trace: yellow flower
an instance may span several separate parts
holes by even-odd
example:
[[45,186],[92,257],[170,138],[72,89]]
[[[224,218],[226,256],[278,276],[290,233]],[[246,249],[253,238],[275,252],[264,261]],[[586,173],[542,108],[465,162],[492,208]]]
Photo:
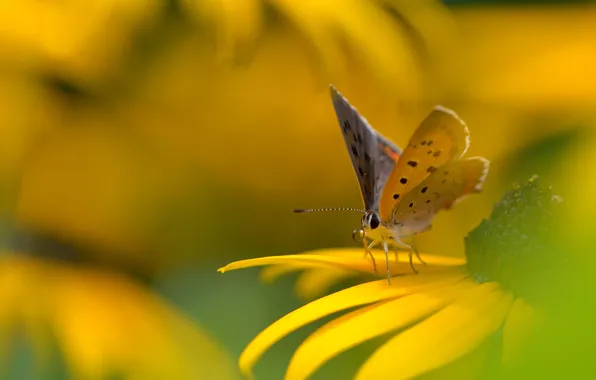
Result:
[[[226,352],[200,327],[155,295],[126,276],[105,270],[95,269],[58,261],[29,257],[21,253],[1,252],[0,264],[0,348],[4,358],[10,358],[10,340],[20,332],[31,344],[35,357],[36,378],[47,378],[42,376],[51,359],[52,347],[58,347],[70,374],[77,379],[105,379],[116,374],[123,379],[236,379],[236,374]],[[0,366],[8,364],[2,360]]]
[[[359,368],[355,379],[410,378],[427,373],[472,353],[498,331],[502,332],[501,362],[507,367],[516,361],[524,344],[542,319],[542,311],[535,305],[540,299],[536,277],[528,276],[528,270],[549,268],[554,261],[550,258],[547,241],[552,211],[559,199],[537,185],[537,181],[533,179],[511,191],[496,205],[489,220],[484,221],[466,237],[466,259],[428,255],[424,255],[425,265],[418,265],[419,275],[412,274],[406,254],[389,264],[394,277],[389,285],[385,279],[362,283],[315,300],[281,318],[263,331],[246,347],[239,360],[240,369],[247,376],[252,377],[252,368],[266,350],[283,337],[305,325],[342,311],[349,311],[325,324],[308,337],[294,353],[286,373],[286,379],[303,379],[310,376],[330,359],[373,338],[391,335]],[[293,270],[307,269],[320,275],[326,270],[342,273],[374,274],[373,265],[363,255],[362,249],[330,249],[301,254],[250,259],[233,263],[221,268],[221,272],[249,267],[272,265],[263,277],[268,280]],[[386,271],[384,253],[374,252],[379,274]],[[538,253],[546,264],[537,264],[534,259]],[[321,281],[326,287],[336,278],[332,276],[329,282]]]
[[36,68],[40,66],[47,72],[55,72],[70,79],[81,80],[102,80],[104,75],[111,75],[112,71],[133,46],[135,32],[153,22],[157,19],[163,6],[156,2],[141,0],[130,1],[108,0],[43,2],[32,0],[2,2],[0,6],[0,49],[3,63],[13,63],[18,67]]
[[297,2],[292,0],[239,0],[234,2],[218,0],[199,1],[195,0],[183,0],[181,5],[199,20],[212,26],[215,31],[218,59],[228,60],[255,49],[255,45],[279,19],[272,17],[276,13],[283,16],[283,22],[288,23],[299,32],[317,54],[320,62],[328,74],[344,76],[351,57],[356,57],[386,89],[394,91],[404,85],[411,92],[416,87],[412,86],[419,78],[405,74],[416,72],[416,57],[433,58],[448,51],[452,44],[453,25],[447,8],[438,1],[420,1],[414,6],[405,2],[386,0],[375,1],[361,0],[338,0]]

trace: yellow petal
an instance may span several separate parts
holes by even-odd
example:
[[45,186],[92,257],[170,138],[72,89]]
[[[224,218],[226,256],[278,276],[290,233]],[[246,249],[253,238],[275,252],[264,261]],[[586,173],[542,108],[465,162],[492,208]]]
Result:
[[328,291],[330,287],[348,278],[355,276],[356,272],[333,268],[312,268],[301,274],[295,284],[295,289],[298,296],[305,300],[312,300],[321,296]]
[[[229,264],[217,270],[222,273],[233,270],[251,267],[269,265],[294,265],[302,267],[333,267],[353,270],[368,273],[375,273],[374,266],[370,259],[363,256],[363,249],[336,249],[331,251],[327,250],[303,254],[273,256],[237,261]],[[415,263],[417,270],[421,273],[431,273],[445,270],[445,267],[450,267],[460,266],[465,264],[465,259],[459,258],[430,255],[424,255],[423,258],[427,265]],[[390,267],[392,275],[413,273],[409,263],[408,255],[402,253],[398,255],[398,260],[396,263],[394,254],[390,254]],[[377,273],[383,276],[386,272],[386,260],[384,252],[376,250],[372,252],[376,263]]]
[[[129,1],[107,0],[43,2],[25,0],[16,2],[0,2],[0,44],[3,60],[16,58],[21,65],[25,62],[34,63],[28,57],[32,52],[34,57],[42,58],[46,70],[57,70],[70,77],[102,77],[118,67],[123,54],[128,53],[135,40],[134,32],[139,26],[154,22],[163,11],[163,5],[158,2],[139,0]],[[15,56],[8,57],[7,53]]]
[[[7,357],[11,339],[16,331],[21,331],[27,341],[31,342],[32,348],[40,368],[48,364],[51,357],[51,341],[47,324],[47,316],[44,312],[47,308],[47,297],[44,297],[39,289],[44,289],[46,285],[43,274],[39,272],[36,267],[27,262],[22,265],[3,265],[0,260],[0,304],[2,308],[0,312],[0,346],[2,350],[3,357]],[[30,295],[36,295],[35,299]],[[24,297],[30,297],[29,301]],[[2,259],[6,261],[7,257]]]
[[234,1],[220,0],[182,0],[182,6],[186,7],[192,14],[197,14],[197,19],[206,18],[215,27],[218,37],[217,46],[219,59],[229,59],[233,57],[237,49],[253,42],[257,37],[261,29],[262,19],[262,10],[261,0],[238,0]]
[[300,270],[300,268],[296,266],[288,265],[275,265],[266,267],[261,270],[259,274],[259,278],[263,283],[267,283],[269,284],[274,282],[280,277]]
[[[326,248],[324,249],[320,249],[304,252],[304,254],[319,255],[325,255],[356,258],[355,259],[361,258],[370,259],[365,254],[363,248]],[[432,265],[441,265],[452,266],[465,264],[465,259],[462,257],[457,257],[437,255],[429,255],[422,253],[421,256],[426,263]],[[376,260],[381,259],[385,260],[385,255],[383,251],[379,249],[373,249],[372,252]],[[409,263],[409,259],[406,251],[399,251],[398,260],[404,263]],[[395,259],[395,252],[390,252],[390,259]],[[414,264],[417,265],[421,265],[414,256]]]
[[540,316],[531,305],[527,304],[522,298],[518,298],[514,302],[508,315],[507,320],[503,328],[503,345],[502,360],[504,364],[509,365],[513,363],[536,330],[537,326],[541,320]]
[[311,42],[321,57],[326,70],[330,73],[341,73],[345,72],[345,61],[344,56],[334,36],[329,33],[327,16],[321,12],[322,7],[316,5],[320,2],[298,2],[290,0],[271,0],[271,5],[279,9],[286,17],[293,22],[296,26]]
[[357,374],[356,379],[376,379],[385,378],[390,373],[394,379],[406,379],[418,376],[448,363],[462,356],[481,344],[483,340],[499,329],[504,321],[512,302],[512,296],[501,291],[497,283],[485,283],[472,288],[464,293],[452,304],[422,322],[391,339],[377,350],[363,365]]
[[[402,23],[409,26],[419,36],[413,41],[414,51],[421,53],[426,70],[425,80],[436,94],[440,97],[442,86],[436,85],[439,83],[452,84],[456,86],[463,79],[459,77],[465,74],[465,70],[461,69],[461,60],[464,44],[459,44],[457,32],[458,26],[451,10],[445,5],[433,0],[402,1],[388,0],[382,0],[383,5],[391,9],[402,17]],[[430,91],[430,95],[436,95]]]
[[[46,342],[40,324],[47,326],[63,355],[66,367],[73,378],[88,379],[104,378],[109,373],[120,373],[128,379],[237,379],[236,374],[226,352],[202,329],[143,286],[139,286],[128,277],[110,272],[45,260],[22,257],[3,257],[0,261],[0,322],[0,338],[8,338],[17,331],[24,331],[35,347]],[[40,363],[38,356],[35,363]]]
[[[534,109],[566,109],[579,110],[596,101],[596,78],[591,74],[596,60],[596,51],[590,47],[596,35],[595,8],[586,4],[586,6],[554,7],[458,7],[454,15],[462,33],[470,36],[465,40],[470,56],[462,57],[462,61],[470,64],[464,83],[472,85],[474,97],[483,104],[516,104],[516,109],[527,112]],[[503,135],[515,145],[523,141],[521,132]],[[538,133],[543,133],[538,129],[534,129]]]
[[375,3],[361,0],[317,1],[271,0],[271,4],[288,17],[307,36],[323,58],[323,62],[330,74],[336,75],[344,70],[347,58],[342,49],[341,41],[347,40],[347,46],[371,71],[383,85],[391,83],[386,89],[393,91],[397,88],[414,88],[416,76],[403,74],[417,70],[407,41],[395,20]]
[[262,331],[245,349],[239,359],[239,365],[242,372],[247,376],[252,377],[251,369],[266,350],[283,337],[305,325],[330,314],[356,306],[368,304],[391,298],[395,298],[459,281],[467,275],[463,272],[450,272],[446,273],[425,275],[396,277],[390,287],[385,279],[355,286],[332,294],[314,301],[286,315]]
[[468,279],[431,290],[427,292],[416,293],[411,295],[382,303],[372,305],[366,308],[354,311],[332,321],[319,329],[305,340],[297,350],[291,361],[286,374],[286,379],[303,379],[308,377],[323,364],[340,353],[358,345],[363,342],[394,330],[400,329],[425,317],[435,312],[448,304],[464,290],[473,287],[478,284],[470,279]]

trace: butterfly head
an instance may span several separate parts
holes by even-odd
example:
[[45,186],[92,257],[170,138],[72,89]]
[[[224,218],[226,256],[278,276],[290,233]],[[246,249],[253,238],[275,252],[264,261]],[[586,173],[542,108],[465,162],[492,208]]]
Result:
[[366,211],[361,220],[361,227],[354,230],[353,235],[353,239],[357,242],[362,242],[365,236],[370,237],[381,225],[381,220],[379,214],[375,211],[370,210]]
[[381,224],[381,220],[379,215],[377,212],[369,210],[365,214],[362,218],[362,228],[365,230],[374,230],[378,228]]

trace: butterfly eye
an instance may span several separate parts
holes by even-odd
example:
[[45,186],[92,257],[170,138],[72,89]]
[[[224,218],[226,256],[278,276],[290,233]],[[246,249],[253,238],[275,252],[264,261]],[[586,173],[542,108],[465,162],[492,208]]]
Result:
[[362,242],[365,235],[365,233],[363,229],[362,228],[358,228],[353,231],[352,237],[354,241],[358,243]]
[[370,222],[370,228],[374,230],[375,229],[379,227],[380,223],[379,217],[375,214],[374,213],[371,217]]

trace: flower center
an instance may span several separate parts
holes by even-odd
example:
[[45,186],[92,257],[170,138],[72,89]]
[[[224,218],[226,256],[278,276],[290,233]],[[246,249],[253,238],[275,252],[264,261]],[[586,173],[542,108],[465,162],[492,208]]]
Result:
[[496,281],[516,295],[531,300],[544,291],[539,288],[548,281],[548,277],[555,275],[565,257],[554,250],[553,240],[556,234],[555,222],[557,219],[554,215],[561,202],[561,198],[552,194],[551,189],[539,186],[539,179],[535,176],[521,185],[517,185],[505,194],[495,206],[489,218],[484,220],[472,231],[465,238],[466,255],[469,269],[478,282]]

